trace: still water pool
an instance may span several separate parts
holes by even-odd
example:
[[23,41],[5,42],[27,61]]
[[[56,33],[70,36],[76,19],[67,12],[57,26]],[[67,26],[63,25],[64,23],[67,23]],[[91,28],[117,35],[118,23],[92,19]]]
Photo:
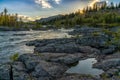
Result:
[[66,71],[66,73],[72,73],[85,74],[89,74],[95,76],[96,75],[97,76],[104,72],[104,71],[99,69],[93,68],[93,64],[97,62],[98,61],[94,58],[90,58],[88,59],[79,61],[79,63],[75,66],[73,66]]

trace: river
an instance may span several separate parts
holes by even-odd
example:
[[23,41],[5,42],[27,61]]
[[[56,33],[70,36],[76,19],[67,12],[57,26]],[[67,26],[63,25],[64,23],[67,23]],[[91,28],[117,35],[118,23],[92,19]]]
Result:
[[8,61],[10,61],[9,57],[10,59],[10,56],[16,53],[22,54],[29,53],[33,53],[34,47],[29,47],[25,45],[26,43],[26,42],[37,39],[47,39],[58,38],[71,37],[66,33],[72,30],[55,30],[57,31],[53,30],[48,30],[50,31],[0,31],[0,63],[10,62]]

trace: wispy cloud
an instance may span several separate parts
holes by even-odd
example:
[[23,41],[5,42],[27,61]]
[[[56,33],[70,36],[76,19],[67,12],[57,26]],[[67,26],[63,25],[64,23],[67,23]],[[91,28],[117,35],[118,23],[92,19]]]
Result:
[[51,3],[50,2],[52,1],[56,3],[57,4],[59,4],[61,0],[35,0],[35,4],[36,3],[42,6],[42,8],[52,8],[53,7]]
[[26,22],[27,21],[34,21],[35,19],[31,17],[24,15],[18,15],[19,18],[23,18],[21,19]]

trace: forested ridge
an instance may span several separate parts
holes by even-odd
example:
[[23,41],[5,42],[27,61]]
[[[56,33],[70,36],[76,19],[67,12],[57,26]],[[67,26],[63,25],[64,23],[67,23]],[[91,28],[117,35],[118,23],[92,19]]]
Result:
[[76,25],[81,25],[96,26],[119,26],[120,24],[120,3],[115,5],[114,4],[112,1],[110,5],[105,4],[98,8],[96,5],[93,5],[93,7],[89,7],[89,6],[83,9],[82,11],[80,10],[77,11],[69,14],[63,15],[62,17],[53,19],[49,21],[45,22],[42,22],[40,23],[45,25],[46,24],[56,25],[57,27],[61,26],[70,27]]

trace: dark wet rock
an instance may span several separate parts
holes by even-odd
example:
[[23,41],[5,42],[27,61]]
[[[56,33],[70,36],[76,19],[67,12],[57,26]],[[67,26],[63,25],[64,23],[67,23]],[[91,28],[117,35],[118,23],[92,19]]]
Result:
[[24,63],[28,71],[28,72],[34,70],[35,66],[38,64],[41,59],[39,56],[32,54],[25,54],[21,55],[18,59],[20,61]]
[[[45,52],[58,53],[75,53],[79,52],[83,53],[86,52],[93,53],[92,48],[96,48],[101,50],[102,49],[104,50],[101,52],[105,53],[109,53],[111,48],[113,51],[114,47],[111,47],[107,48],[108,46],[107,47],[106,43],[108,40],[108,36],[104,35],[100,35],[98,36],[87,36],[79,38],[71,38],[55,39],[51,39],[39,40],[31,41],[28,43],[26,44],[30,46],[35,46],[34,52],[37,53],[37,52],[41,53]],[[98,52],[96,53],[100,53],[100,51],[96,50],[94,50]],[[105,48],[106,50],[103,49]]]
[[102,80],[97,78],[96,78],[89,75],[85,75],[73,74],[68,74],[64,76],[61,78],[56,80]]
[[[83,44],[86,44],[87,42],[85,42],[82,44],[82,43],[79,43],[80,42],[80,40],[82,41],[81,39],[76,39],[74,38],[72,39],[71,37],[70,39],[48,39],[48,40],[36,40],[36,41],[32,41],[27,44],[27,45],[35,46],[35,49],[34,50],[35,53],[43,53],[44,52],[45,53],[45,52],[50,52],[50,53],[77,53],[77,52],[81,52],[81,53],[100,53],[100,51],[94,48],[90,47],[90,46],[83,45]],[[92,42],[90,42],[90,45],[92,44]],[[83,45],[82,47],[81,45]],[[100,44],[100,43],[99,44]]]
[[12,66],[12,74],[13,80],[26,80],[30,79],[30,77],[28,73],[25,71],[27,71],[23,63],[21,62],[14,62]]
[[106,47],[106,42],[108,41],[108,37],[104,35],[99,35],[101,36],[87,36],[77,39],[76,43],[77,43],[84,46],[89,46],[94,47],[100,49],[98,48],[102,48]]
[[35,50],[37,52],[42,52],[40,53],[45,52],[61,53],[70,53],[79,52],[79,44],[78,46],[74,43],[69,43],[63,44],[55,43],[57,44],[51,43],[53,44],[49,44],[45,46],[41,47],[36,47]]
[[13,74],[13,80],[30,80],[31,79],[29,75],[28,74],[24,72],[20,72],[14,71]]
[[56,79],[45,77],[41,77],[37,78],[32,78],[32,80],[54,80]]
[[118,58],[119,59],[115,58],[117,59],[111,59],[105,60],[101,62],[95,64],[94,67],[99,68],[105,70],[107,70],[111,68],[116,68],[114,67],[120,66],[120,59]]
[[38,55],[32,54],[24,54],[19,56],[18,60],[25,63],[25,61],[32,60],[36,60],[34,59],[38,60],[42,60],[41,59]]
[[52,59],[49,61],[54,62],[56,62],[68,65],[73,64],[79,61],[81,59],[79,57],[72,55],[68,55],[70,56],[61,57],[56,59]]
[[109,70],[105,72],[111,77],[117,74],[115,73],[118,73],[118,69],[109,69]]
[[116,52],[115,52],[112,54],[106,56],[105,59],[109,59],[116,58],[120,58],[120,52],[118,51]]
[[48,80],[51,76],[48,72],[43,69],[43,66],[42,68],[39,64],[38,66],[36,66],[34,71],[31,73],[32,77],[41,78],[41,77],[44,78],[48,78]]
[[83,54],[81,53],[70,54],[64,53],[60,54],[62,53],[43,53],[41,57],[45,60],[50,62],[54,62],[67,65],[73,64],[77,62],[82,58],[83,58]]
[[0,25],[0,31],[28,31],[30,29],[26,28],[21,28],[9,27],[5,27],[7,26],[1,27]]
[[40,62],[36,60],[28,60],[30,61],[25,61],[25,63],[24,63],[28,71],[29,72],[34,70],[35,66],[38,66],[36,65]]
[[54,63],[43,61],[42,61],[35,67],[39,67],[40,66],[41,67],[46,71],[52,76],[55,77],[59,77],[63,75],[63,74],[67,69],[67,67],[60,64]]
[[71,32],[68,33],[71,35],[78,35],[89,36],[96,32],[101,32],[103,30],[99,28],[86,27],[81,27],[83,28],[77,28],[75,29]]
[[11,70],[11,66],[8,64],[3,64],[1,65],[0,66],[0,80],[11,80],[11,74],[10,76]]
[[112,46],[110,46],[106,49],[101,50],[101,53],[106,55],[111,54],[113,54],[116,50],[116,46],[110,45]]
[[99,50],[95,48],[93,48],[89,46],[81,46],[79,47],[81,52],[81,53],[85,53],[94,54],[95,53],[100,54],[100,50]]
[[21,71],[25,72],[26,71],[25,66],[22,62],[14,62],[12,65],[12,69],[14,70]]
[[26,69],[28,73],[30,73],[32,77],[37,77],[38,78],[42,77],[43,78],[44,77],[50,79],[53,77],[58,77],[62,75],[64,75],[62,74],[66,71],[67,67],[65,66],[63,66],[59,64],[52,62],[48,62],[44,60],[41,60],[43,59],[38,56],[40,55],[30,54],[23,54],[25,55],[21,55],[18,60],[24,63]]

